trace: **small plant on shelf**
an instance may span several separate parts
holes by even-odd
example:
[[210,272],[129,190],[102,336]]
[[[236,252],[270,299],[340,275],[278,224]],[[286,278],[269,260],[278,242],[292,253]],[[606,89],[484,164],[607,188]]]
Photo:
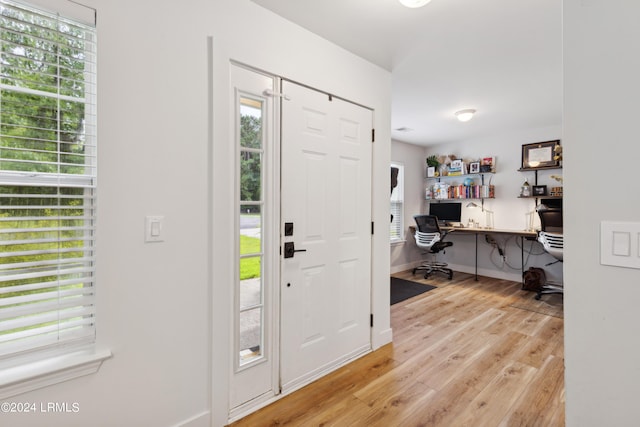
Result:
[[428,157],[427,156],[426,162],[428,167],[434,167],[437,169],[439,165],[439,163],[438,159],[436,155],[432,155]]
[[437,176],[439,175],[438,168],[440,164],[436,155],[432,155],[426,158],[427,170],[427,176]]

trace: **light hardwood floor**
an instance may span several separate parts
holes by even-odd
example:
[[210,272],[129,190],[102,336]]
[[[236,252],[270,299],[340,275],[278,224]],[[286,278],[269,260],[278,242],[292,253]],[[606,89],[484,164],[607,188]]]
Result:
[[439,288],[392,306],[393,343],[367,355],[267,407],[236,422],[231,426],[403,426],[538,426],[543,427],[564,426],[564,373],[563,320],[561,316],[561,296],[545,295],[550,304],[533,300],[534,294],[521,290],[520,283],[481,277],[478,282],[469,274],[455,273],[453,281],[443,278],[424,280],[405,271],[394,276],[434,284]]

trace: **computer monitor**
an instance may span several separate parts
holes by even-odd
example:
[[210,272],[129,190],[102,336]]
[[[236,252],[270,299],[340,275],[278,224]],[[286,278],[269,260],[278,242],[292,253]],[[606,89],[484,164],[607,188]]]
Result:
[[429,205],[429,215],[433,215],[437,217],[439,222],[444,223],[457,223],[461,222],[461,210],[462,205],[461,203],[441,202],[430,202]]

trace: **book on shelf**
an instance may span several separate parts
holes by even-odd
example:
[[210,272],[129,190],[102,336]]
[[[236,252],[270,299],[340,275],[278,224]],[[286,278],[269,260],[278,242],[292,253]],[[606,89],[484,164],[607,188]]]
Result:
[[444,183],[437,183],[432,186],[427,187],[425,195],[426,199],[444,200],[455,199],[473,199],[494,198],[495,194],[494,185],[473,185],[469,186],[459,185],[451,185]]
[[449,171],[448,175],[451,176],[456,176],[463,175],[467,173],[467,169],[465,163],[461,160],[454,160],[451,163],[450,167],[449,165]]

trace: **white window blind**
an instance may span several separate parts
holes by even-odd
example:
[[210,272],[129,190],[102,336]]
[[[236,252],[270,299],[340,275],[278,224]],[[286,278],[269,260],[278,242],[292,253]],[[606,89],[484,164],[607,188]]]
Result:
[[73,347],[94,341],[96,165],[96,28],[72,21],[61,16],[9,1],[0,0],[0,361],[34,351]]
[[392,163],[391,167],[399,168],[397,180],[397,185],[393,190],[391,194],[391,202],[390,209],[392,217],[390,232],[390,241],[395,242],[404,240],[404,211],[403,207],[404,191],[404,169],[403,165],[396,163]]

